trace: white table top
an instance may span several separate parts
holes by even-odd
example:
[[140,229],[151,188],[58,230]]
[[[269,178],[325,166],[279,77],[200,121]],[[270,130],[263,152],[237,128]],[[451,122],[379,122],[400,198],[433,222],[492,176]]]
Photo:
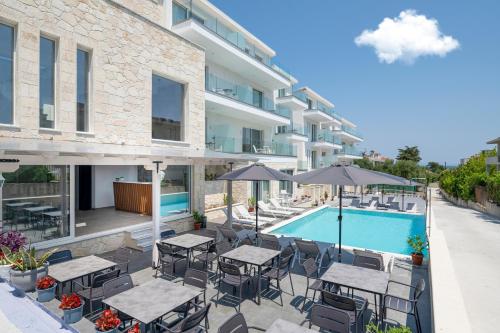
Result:
[[117,266],[115,262],[92,255],[91,256],[87,256],[52,265],[49,266],[48,274],[59,282],[63,282],[73,280],[77,278],[101,271],[112,267]]
[[145,324],[148,324],[170,312],[179,306],[188,302],[201,294],[201,290],[195,290],[181,284],[158,278],[106,299],[102,301],[111,307],[128,315]]
[[280,255],[280,251],[263,248],[249,245],[243,245],[221,255],[221,257],[246,263],[258,266],[261,266],[270,260]]
[[173,237],[162,240],[162,243],[183,248],[185,249],[189,249],[205,244],[209,243],[214,241],[214,238],[203,236],[192,234],[184,234],[182,235]]

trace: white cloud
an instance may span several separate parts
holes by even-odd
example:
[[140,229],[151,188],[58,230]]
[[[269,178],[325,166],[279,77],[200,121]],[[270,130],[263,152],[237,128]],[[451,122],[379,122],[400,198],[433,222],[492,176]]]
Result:
[[356,46],[372,46],[375,50],[380,62],[384,62],[390,64],[398,60],[411,65],[417,58],[423,56],[436,55],[443,57],[448,53],[456,49],[460,46],[459,42],[451,36],[444,35],[439,29],[438,21],[432,18],[428,18],[424,15],[417,14],[415,10],[405,10],[400,13],[399,17],[391,18],[385,18],[378,26],[377,30],[364,30],[355,40]]

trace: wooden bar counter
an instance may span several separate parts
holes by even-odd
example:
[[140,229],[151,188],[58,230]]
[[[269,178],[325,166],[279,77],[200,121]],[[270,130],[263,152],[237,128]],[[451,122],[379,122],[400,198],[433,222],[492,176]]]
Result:
[[125,211],[147,215],[152,215],[152,183],[138,182],[115,181],[113,184],[115,207],[115,209]]

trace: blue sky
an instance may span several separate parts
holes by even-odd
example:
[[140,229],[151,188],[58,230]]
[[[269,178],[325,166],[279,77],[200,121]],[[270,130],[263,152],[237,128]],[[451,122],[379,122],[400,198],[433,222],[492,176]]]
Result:
[[[437,1],[369,0],[333,1],[307,0],[211,0],[214,4],[275,50],[278,63],[300,80],[299,84],[307,85],[335,103],[338,111],[356,123],[367,140],[361,147],[377,150],[391,157],[397,156],[397,148],[407,145],[418,145],[424,162],[436,161],[453,165],[461,158],[487,148],[486,141],[500,136],[500,19],[500,1],[490,0],[466,1],[441,0]],[[406,9],[414,9],[418,13],[437,20],[441,32],[457,41],[461,45],[444,56],[421,56],[412,63],[397,61],[390,64],[380,62],[373,47],[356,45],[354,41],[365,29],[376,30],[384,18],[395,18]]]

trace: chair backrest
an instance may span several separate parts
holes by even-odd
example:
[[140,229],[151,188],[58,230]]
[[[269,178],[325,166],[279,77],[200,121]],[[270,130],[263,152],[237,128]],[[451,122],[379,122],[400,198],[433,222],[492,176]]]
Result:
[[293,258],[293,255],[290,255],[286,256],[281,256],[279,260],[278,269],[281,271],[288,271],[290,267],[292,258]]
[[254,245],[252,240],[247,237],[243,239],[239,242],[238,246],[249,245],[253,246]]
[[[278,240],[276,239],[277,240],[264,239],[266,238],[262,239],[260,243],[260,247],[273,250],[279,250],[280,248],[280,244]],[[260,234],[259,237],[260,239]]]
[[173,252],[173,251],[171,246],[166,244],[161,244],[163,243],[160,242],[156,243],[157,247],[157,248],[161,256],[168,255],[172,254]]
[[115,269],[108,272],[103,273],[94,275],[92,279],[92,285],[91,283],[92,288],[97,288],[102,287],[102,286],[105,282],[118,277],[120,272],[120,269]]
[[258,236],[261,240],[276,241],[278,241],[278,239],[275,235],[269,234],[259,233]]
[[314,259],[315,258],[309,258],[303,263],[303,267],[305,271],[307,277],[318,276],[318,268]]
[[378,204],[378,200],[377,200],[371,199],[373,200],[370,200],[368,207],[371,208],[375,208]]
[[176,234],[175,230],[165,230],[160,233],[160,237],[161,239],[170,238],[176,236]]
[[47,262],[51,265],[71,260],[73,259],[71,251],[68,249],[64,250],[63,250],[55,252],[48,257]]
[[414,300],[418,300],[421,295],[425,289],[426,284],[424,279],[420,279],[415,287],[414,293],[413,298],[414,296]]
[[284,208],[277,199],[273,198],[271,198],[270,201],[273,206],[278,209],[284,209]]
[[219,327],[218,332],[219,333],[248,333],[249,331],[246,321],[243,314],[239,312],[234,315],[228,319]]
[[356,311],[356,303],[352,298],[333,293],[322,289],[321,294],[323,304],[330,306],[334,308],[346,311]]
[[350,206],[355,207],[359,207],[360,203],[360,200],[358,199],[352,199]]
[[244,206],[240,205],[235,207],[237,209],[241,216],[248,219],[252,219],[253,217]]
[[229,228],[221,227],[220,226],[219,230],[223,236],[225,238],[230,242],[232,242],[239,238],[238,237],[235,231]]
[[209,310],[211,306],[211,303],[208,303],[208,305],[185,317],[180,325],[180,332],[186,332],[196,327],[207,317]]
[[320,251],[318,246],[315,242],[311,241],[301,240],[295,239],[295,243],[299,252],[303,253],[310,256],[316,256],[320,254]]
[[103,297],[106,298],[116,295],[125,291],[129,289],[133,288],[133,282],[131,277],[128,273],[107,281],[103,283],[102,287],[103,291]]
[[271,210],[269,206],[261,200],[258,201],[259,209],[265,210],[263,211],[267,211]]
[[379,197],[377,196],[372,196],[371,201],[377,201],[378,202],[379,201]]
[[406,210],[412,212],[412,211],[416,211],[416,204],[414,203],[407,203],[407,207]]
[[183,284],[187,284],[196,287],[196,288],[205,289],[207,288],[208,277],[208,273],[206,272],[190,268],[187,268],[185,274]]
[[219,260],[219,269],[225,274],[233,276],[241,276],[241,273],[238,267],[238,266]]
[[350,319],[349,314],[343,311],[327,306],[316,304],[311,309],[310,319],[310,323],[323,329],[328,331],[340,333],[350,333]]
[[291,245],[287,245],[281,252],[281,257],[287,257],[295,254],[295,251]]
[[384,266],[383,259],[382,255],[377,253],[365,251],[355,249],[353,250],[354,256],[353,265],[355,266],[367,268],[377,270],[384,270]]
[[389,196],[387,200],[388,205],[389,204],[394,201],[395,197],[393,196]]

